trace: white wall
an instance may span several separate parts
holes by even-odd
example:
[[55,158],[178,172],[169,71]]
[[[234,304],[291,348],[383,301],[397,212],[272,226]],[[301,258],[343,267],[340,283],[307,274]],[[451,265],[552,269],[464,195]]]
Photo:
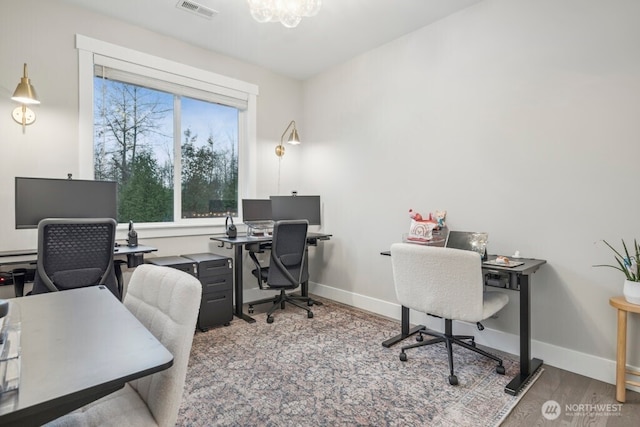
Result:
[[[0,2],[0,123],[0,141],[2,157],[0,174],[0,251],[36,248],[36,230],[14,230],[14,176],[65,177],[69,172],[79,177],[78,138],[78,55],[75,46],[75,34],[80,34],[245,81],[259,86],[257,121],[258,149],[256,196],[263,197],[276,193],[278,160],[273,151],[284,128],[293,118],[301,125],[302,83],[262,68],[221,55],[212,53],[113,19],[91,13],[59,1],[24,0],[19,2]],[[38,120],[23,133],[21,127],[12,120],[11,111],[16,105],[10,98],[22,75],[23,62],[28,63],[30,77],[42,104],[33,108]],[[144,232],[140,232],[141,241],[159,248],[158,256],[211,251],[225,253],[208,239],[214,229],[205,229],[202,236],[179,238],[145,239]],[[295,162],[300,153],[293,149],[289,149],[282,169]],[[117,238],[124,238],[125,232],[120,230]],[[8,293],[4,289],[0,289],[0,297]],[[24,22],[24,16],[29,17],[27,26]]]
[[[320,292],[348,291],[349,298],[363,306],[381,306],[380,302],[395,302],[390,262],[378,254],[408,231],[410,207],[424,214],[437,209],[448,211],[448,224],[452,229],[489,232],[489,252],[510,255],[517,249],[525,256],[545,259],[549,262],[533,276],[532,309],[534,351],[554,353],[555,363],[575,370],[575,353],[608,371],[595,373],[585,367],[583,374],[613,379],[612,363],[615,358],[615,311],[607,304],[610,297],[622,293],[623,274],[592,266],[613,261],[613,255],[598,241],[640,238],[638,186],[640,149],[640,4],[635,0],[487,0],[461,12],[351,60],[304,82],[305,133],[309,143],[305,146],[304,163],[311,172],[302,177],[307,188],[324,196],[325,228],[336,236],[316,263],[330,266],[319,274]],[[486,326],[517,335],[519,294],[510,291],[511,305]],[[630,363],[640,365],[637,318],[630,324]],[[599,357],[609,362],[597,364]]]

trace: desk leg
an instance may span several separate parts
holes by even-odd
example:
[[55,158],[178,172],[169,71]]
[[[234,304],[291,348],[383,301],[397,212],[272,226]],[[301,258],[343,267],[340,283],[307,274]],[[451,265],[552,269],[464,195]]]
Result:
[[124,282],[122,270],[122,264],[125,264],[125,261],[121,260],[114,260],[114,270],[116,278],[118,290],[120,296],[120,300],[123,301],[124,299]]
[[618,308],[617,341],[616,379],[616,399],[618,402],[625,403],[626,399],[626,347],[627,325],[627,312]]
[[415,326],[414,328],[410,328],[410,313],[408,307],[402,306],[401,319],[401,334],[395,336],[384,341],[382,344],[384,347],[388,348],[416,333],[421,330],[427,329],[422,325]]
[[520,278],[520,371],[505,388],[506,393],[515,396],[527,383],[540,367],[544,361],[538,359],[531,359],[530,350],[531,336],[530,315],[530,290],[529,275],[521,275]]
[[234,263],[235,299],[235,316],[251,323],[255,322],[255,319],[243,313],[243,244],[235,244],[234,247],[235,251],[234,258],[235,256]]

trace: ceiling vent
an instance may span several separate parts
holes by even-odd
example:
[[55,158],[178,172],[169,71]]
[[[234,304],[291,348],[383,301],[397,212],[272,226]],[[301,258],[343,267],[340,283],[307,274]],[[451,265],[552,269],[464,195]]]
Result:
[[176,7],[182,10],[184,10],[208,19],[212,19],[212,17],[218,14],[218,11],[205,6],[194,1],[185,0],[181,0],[177,3]]

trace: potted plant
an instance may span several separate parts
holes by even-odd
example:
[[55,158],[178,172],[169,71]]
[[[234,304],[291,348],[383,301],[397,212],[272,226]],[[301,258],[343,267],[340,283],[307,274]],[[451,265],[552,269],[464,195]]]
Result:
[[602,240],[615,254],[616,265],[595,265],[598,267],[610,267],[625,273],[625,278],[623,294],[628,303],[640,304],[640,246],[636,240],[634,240],[633,251],[630,253],[623,239],[622,242],[623,252],[616,250],[609,242]]

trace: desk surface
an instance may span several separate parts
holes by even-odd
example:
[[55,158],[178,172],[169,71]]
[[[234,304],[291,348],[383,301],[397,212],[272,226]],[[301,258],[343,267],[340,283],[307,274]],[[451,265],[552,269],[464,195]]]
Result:
[[[24,264],[35,263],[37,260],[37,249],[31,250],[7,251],[0,252],[0,265],[19,264]],[[114,255],[128,255],[142,253],[148,253],[157,251],[157,248],[141,245],[133,247],[129,247],[125,245],[121,245],[114,248]]]
[[[542,265],[546,263],[546,260],[539,259],[525,258],[512,258],[513,261],[523,262],[522,265],[512,267],[489,264],[484,264],[483,262],[482,268],[485,270],[490,270],[513,273],[522,274],[529,274],[533,273]],[[487,260],[494,260],[498,255],[489,255]]]
[[[18,305],[21,321],[21,375],[18,393],[10,392],[0,397],[0,425],[15,423],[39,424],[58,417],[123,387],[126,382],[169,368],[173,363],[173,356],[138,320],[134,315],[103,286],[96,286],[13,299],[10,303]],[[13,404],[6,399],[14,399]]]
[[[529,258],[518,258],[512,260],[522,262],[524,263],[521,265],[512,267],[508,266],[503,266],[483,263],[482,266],[483,270],[491,270],[511,273],[522,274],[530,274],[534,272],[542,265],[546,263],[546,260]],[[379,254],[386,256],[391,256],[391,251],[383,251]],[[498,255],[488,255],[488,260],[495,260]]]
[[[230,238],[225,235],[214,236],[209,239],[235,245],[269,242],[273,240],[273,235],[251,236],[245,234],[241,234],[234,238]],[[307,239],[326,240],[330,239],[333,234],[314,232],[307,232]]]

